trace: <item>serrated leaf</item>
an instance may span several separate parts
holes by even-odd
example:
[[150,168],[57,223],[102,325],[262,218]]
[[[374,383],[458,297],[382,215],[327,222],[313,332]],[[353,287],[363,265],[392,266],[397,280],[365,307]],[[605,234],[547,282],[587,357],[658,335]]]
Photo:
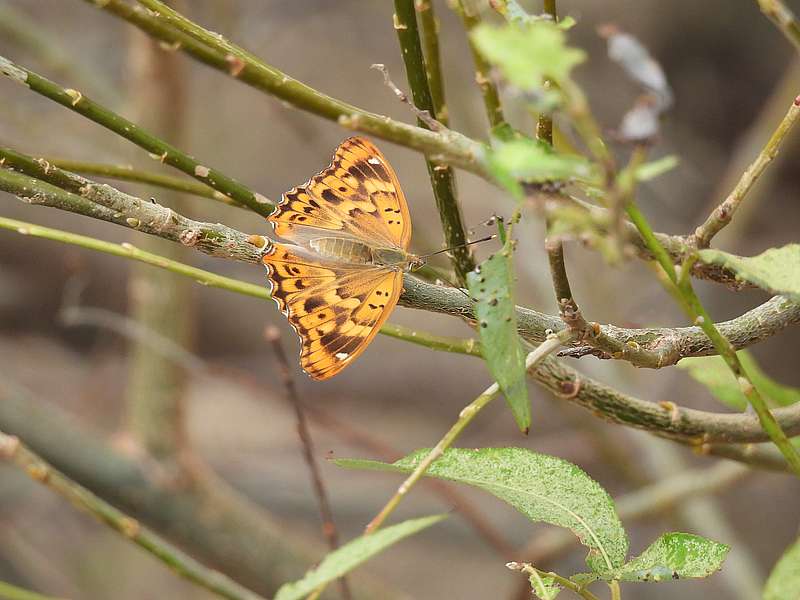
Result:
[[593,179],[596,174],[590,162],[583,157],[576,155],[555,153],[547,144],[527,138],[519,138],[508,141],[497,141],[489,154],[488,159],[489,168],[496,180],[505,187],[519,200],[523,197],[520,181],[533,183],[549,181],[562,181],[574,179]]
[[648,181],[657,177],[675,168],[679,163],[678,158],[674,155],[668,155],[658,159],[641,165],[635,170],[636,179],[640,182]]
[[555,600],[562,589],[560,585],[555,582],[554,578],[540,575],[535,571],[530,574],[529,580],[532,592],[535,597],[541,600]]
[[754,257],[741,257],[718,250],[708,249],[699,251],[700,258],[704,263],[717,265],[734,271],[738,277],[755,285],[771,293],[784,295],[796,302],[800,302],[800,244],[791,244],[778,248],[772,248]]
[[301,600],[322,585],[339,578],[392,545],[405,538],[435,524],[445,518],[447,515],[436,515],[406,521],[380,530],[370,535],[358,537],[327,555],[317,567],[308,571],[303,578],[295,582],[284,584],[275,595],[274,600]]
[[[586,560],[591,570],[603,575],[613,574],[624,563],[628,546],[627,536],[615,511],[613,501],[605,490],[577,466],[559,458],[536,453],[520,448],[451,449],[430,466],[426,475],[455,481],[483,489],[505,501],[534,522],[545,522],[572,530],[584,546],[590,550]],[[429,453],[423,448],[392,464],[361,460],[335,460],[336,464],[346,467],[409,473]]]
[[[744,410],[747,406],[748,402],[730,369],[722,358],[718,356],[709,357],[692,357],[682,359],[677,366],[687,371],[691,377],[708,388],[712,395],[725,404],[738,410]],[[739,350],[737,354],[744,370],[757,390],[774,405],[785,406],[800,401],[800,390],[776,382],[763,372],[751,354],[745,350]]]
[[510,83],[526,91],[534,91],[542,88],[544,77],[549,78],[557,82],[562,81],[570,75],[571,70],[585,59],[585,52],[567,46],[565,32],[555,24],[549,21],[537,21],[520,24],[511,24],[499,27],[486,24],[479,25],[472,33],[472,39],[479,51],[491,63],[497,66]]
[[763,594],[763,600],[800,600],[800,540],[789,547],[775,565],[767,580]]
[[706,577],[720,568],[731,547],[696,535],[682,533],[665,533],[654,542],[639,556],[631,560],[620,569],[618,578],[625,581],[660,581],[684,578],[699,578]]
[[471,297],[475,299],[474,309],[484,358],[490,372],[503,393],[519,428],[524,432],[530,428],[531,416],[526,380],[525,355],[517,330],[513,289],[512,242],[509,238],[499,252],[491,256],[474,271],[467,274],[467,283]]

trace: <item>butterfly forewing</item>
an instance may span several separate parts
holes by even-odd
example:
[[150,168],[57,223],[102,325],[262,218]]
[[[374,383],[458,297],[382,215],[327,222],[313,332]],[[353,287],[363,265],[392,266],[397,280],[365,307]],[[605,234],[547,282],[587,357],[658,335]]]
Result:
[[368,139],[354,136],[346,140],[337,148],[330,166],[304,184],[284,194],[281,202],[269,219],[277,236],[303,244],[304,229],[311,227],[340,233],[344,237],[362,241],[374,246],[408,250],[411,234],[411,224],[407,205],[395,173],[382,154]]
[[402,272],[399,264],[390,267],[372,263],[373,250],[396,250],[403,257],[410,243],[411,225],[408,209],[396,175],[380,151],[368,140],[358,137],[346,139],[337,149],[330,166],[304,184],[286,193],[269,219],[276,234],[292,244],[273,243],[262,260],[267,267],[273,297],[301,339],[301,366],[314,379],[325,379],[333,376],[353,361],[368,345],[395,306],[402,288]]

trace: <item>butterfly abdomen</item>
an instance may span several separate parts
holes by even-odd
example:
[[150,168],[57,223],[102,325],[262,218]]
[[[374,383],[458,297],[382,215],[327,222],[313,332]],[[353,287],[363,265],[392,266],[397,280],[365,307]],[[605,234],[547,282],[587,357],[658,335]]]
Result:
[[360,242],[339,237],[330,237],[328,238],[319,238],[311,240],[309,243],[310,247],[322,256],[326,258],[347,262],[361,264],[368,264],[372,262],[372,253],[369,246]]

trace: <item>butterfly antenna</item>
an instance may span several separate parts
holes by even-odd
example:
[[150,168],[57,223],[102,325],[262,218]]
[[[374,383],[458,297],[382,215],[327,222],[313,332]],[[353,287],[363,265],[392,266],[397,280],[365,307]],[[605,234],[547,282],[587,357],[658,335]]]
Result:
[[443,253],[450,251],[457,248],[469,246],[475,244],[480,243],[494,239],[498,236],[494,234],[477,240],[470,241],[443,249],[426,255],[419,256],[419,258],[424,259]]
[[[473,240],[468,242],[447,248],[425,255],[418,257],[421,259],[425,259],[457,248],[464,247],[494,239],[498,236],[494,234],[477,240]],[[450,281],[440,276],[439,279],[451,287],[456,289],[463,294],[469,299],[471,300],[471,296],[462,288]]]

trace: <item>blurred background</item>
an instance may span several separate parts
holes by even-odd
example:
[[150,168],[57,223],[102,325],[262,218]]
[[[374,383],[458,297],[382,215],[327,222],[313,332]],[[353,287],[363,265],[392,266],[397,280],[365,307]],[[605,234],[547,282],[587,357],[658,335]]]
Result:
[[[318,513],[273,349],[264,338],[265,326],[278,326],[302,400],[309,406],[314,441],[342,539],[354,538],[400,483],[394,475],[343,471],[324,461],[326,456],[392,458],[434,443],[490,379],[483,363],[470,357],[438,353],[379,335],[355,365],[325,384],[312,382],[296,366],[297,339],[272,303],[204,287],[116,258],[4,231],[0,233],[0,377],[49,415],[63,412],[128,456],[175,457],[175,448],[161,447],[148,401],[162,401],[177,432],[179,464],[187,447],[243,497],[247,497],[293,538],[309,540],[311,561],[324,555]],[[577,73],[605,130],[612,131],[640,92],[608,58],[596,26],[611,22],[638,37],[662,63],[677,98],[651,156],[678,155],[680,166],[640,189],[639,202],[660,232],[691,233],[735,182],[800,91],[800,68],[791,47],[751,1],[560,0],[559,12],[577,18],[569,38],[590,54]],[[334,147],[349,134],[335,124],[296,110],[177,54],[163,53],[121,21],[80,1],[0,0],[0,53],[153,129],[199,159],[273,199],[326,166]],[[406,88],[389,2],[305,0],[195,0],[178,5],[189,17],[239,43],[287,73],[335,97],[410,123],[413,119],[369,65],[384,62],[397,85]],[[58,596],[93,599],[206,597],[149,556],[12,469],[0,466],[0,579]],[[625,587],[624,598],[756,598],[765,575],[797,533],[799,483],[790,476],[731,468],[718,494],[691,498],[645,518],[625,520],[635,554],[666,530],[704,534],[734,547],[722,572],[703,581]],[[527,545],[538,566],[567,574],[583,570],[585,551],[574,545],[551,547],[553,528],[536,525],[485,493],[457,489],[496,535],[491,543],[460,515],[389,550],[362,569],[397,591],[416,598],[517,598],[523,580],[503,565]],[[576,462],[616,498],[692,469],[726,469],[718,459],[697,457],[686,448],[604,422],[531,386],[534,423],[530,436],[520,436],[504,403],[491,404],[458,440],[461,446],[521,446]],[[27,89],[3,79],[0,143],[33,155],[123,164],[170,172],[133,145]],[[643,264],[635,260],[610,268],[594,253],[572,243],[565,250],[574,294],[587,319],[629,326],[684,326],[684,317]],[[716,246],[744,255],[799,240],[800,135],[794,134]],[[114,226],[46,208],[30,207],[2,193],[0,214],[113,241],[126,241],[218,273],[259,284],[266,282],[262,269],[183,251]],[[452,127],[484,140],[487,128],[463,28],[445,2],[434,1],[439,16],[446,90]],[[570,364],[623,391],[651,400],[725,412],[702,387],[678,369],[645,370],[589,357]],[[413,251],[424,253],[441,248],[442,238],[423,158],[412,151],[378,142],[400,176],[414,221]],[[533,215],[519,227],[518,302],[541,311],[556,313],[543,246],[543,225]],[[118,188],[174,206],[188,216],[264,235],[267,224],[255,214],[199,198],[179,197],[156,188],[116,182]],[[800,337],[791,329],[751,349],[766,372],[785,384],[800,385]],[[477,231],[493,213],[510,214],[511,199],[472,175],[457,173],[465,221]],[[716,320],[732,318],[768,299],[760,291],[731,292],[716,284],[697,283]],[[435,333],[467,337],[471,330],[457,319],[399,308],[391,321]],[[422,485],[399,507],[397,519],[453,509],[453,501]],[[518,128],[534,126],[513,95],[504,92],[507,116]]]

